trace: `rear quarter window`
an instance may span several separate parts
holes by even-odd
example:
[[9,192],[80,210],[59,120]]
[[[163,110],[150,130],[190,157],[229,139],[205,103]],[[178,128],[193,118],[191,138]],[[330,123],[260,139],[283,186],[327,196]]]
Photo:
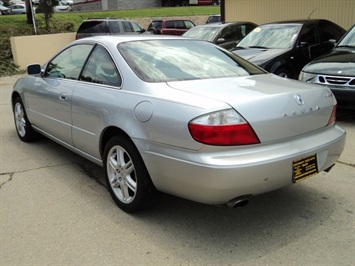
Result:
[[338,42],[344,33],[344,30],[333,23],[321,22],[320,21],[319,26],[321,34],[321,42],[325,42],[331,40],[329,39],[334,39]]

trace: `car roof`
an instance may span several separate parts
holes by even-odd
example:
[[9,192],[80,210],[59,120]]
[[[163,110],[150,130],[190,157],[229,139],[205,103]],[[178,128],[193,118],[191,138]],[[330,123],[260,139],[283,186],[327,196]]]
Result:
[[90,37],[79,39],[74,42],[76,43],[95,42],[104,43],[117,44],[125,42],[136,41],[150,40],[173,39],[181,40],[182,39],[190,40],[190,38],[185,38],[180,36],[168,35],[160,35],[142,34],[138,35],[130,34],[128,35],[106,35]]
[[330,21],[323,19],[298,19],[294,20],[288,20],[272,22],[266,23],[262,25],[279,24],[300,24],[315,23],[323,21],[328,22]]
[[196,27],[209,27],[207,28],[214,27],[222,27],[235,24],[235,25],[244,24],[252,24],[256,25],[255,23],[247,21],[238,21],[236,22],[218,22],[205,24],[201,25],[197,25]]
[[152,20],[152,22],[156,22],[169,21],[192,21],[190,19],[186,19],[182,18],[180,19],[158,19]]
[[108,20],[121,21],[127,21],[127,19],[123,18],[90,18],[83,20],[83,22],[86,21],[102,21],[106,20],[104,21]]

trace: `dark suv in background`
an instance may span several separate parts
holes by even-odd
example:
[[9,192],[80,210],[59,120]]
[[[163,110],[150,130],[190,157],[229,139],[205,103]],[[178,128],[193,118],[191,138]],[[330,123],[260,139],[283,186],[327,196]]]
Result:
[[145,32],[145,29],[141,28],[136,22],[130,20],[113,18],[104,18],[106,19],[98,18],[94,18],[92,19],[88,19],[83,21],[80,25],[76,34],[76,39],[93,36],[104,35],[110,35],[131,34],[139,34]]
[[303,67],[312,60],[321,55],[333,49],[335,43],[339,41],[346,31],[338,25],[330,21],[322,19],[307,19],[303,20],[299,20],[275,22],[261,25],[256,28],[240,41],[233,52],[240,56],[272,73],[285,77],[297,79],[300,72]]
[[195,25],[192,21],[183,19],[178,19],[176,20],[153,20],[149,25],[147,31],[148,31],[153,34],[176,35],[181,35],[191,28],[195,27]]

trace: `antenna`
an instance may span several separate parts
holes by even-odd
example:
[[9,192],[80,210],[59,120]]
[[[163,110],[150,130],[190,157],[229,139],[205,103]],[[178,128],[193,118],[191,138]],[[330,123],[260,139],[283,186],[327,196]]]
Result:
[[317,9],[316,7],[310,14],[308,17],[309,20],[312,15]]

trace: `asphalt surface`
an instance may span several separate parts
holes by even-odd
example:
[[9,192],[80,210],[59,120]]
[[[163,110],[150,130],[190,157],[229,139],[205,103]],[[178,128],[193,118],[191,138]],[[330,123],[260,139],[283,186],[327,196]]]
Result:
[[199,204],[164,194],[156,207],[134,215],[126,214],[116,207],[104,185],[102,169],[49,140],[43,139],[31,144],[23,143],[18,139],[14,126],[10,102],[11,88],[18,76],[0,78],[0,81],[0,237],[0,265],[216,265],[355,265],[355,121],[353,112],[338,112],[338,121],[347,131],[347,141],[345,150],[335,167],[328,173],[322,173],[298,184],[256,197],[244,208],[232,209]]

